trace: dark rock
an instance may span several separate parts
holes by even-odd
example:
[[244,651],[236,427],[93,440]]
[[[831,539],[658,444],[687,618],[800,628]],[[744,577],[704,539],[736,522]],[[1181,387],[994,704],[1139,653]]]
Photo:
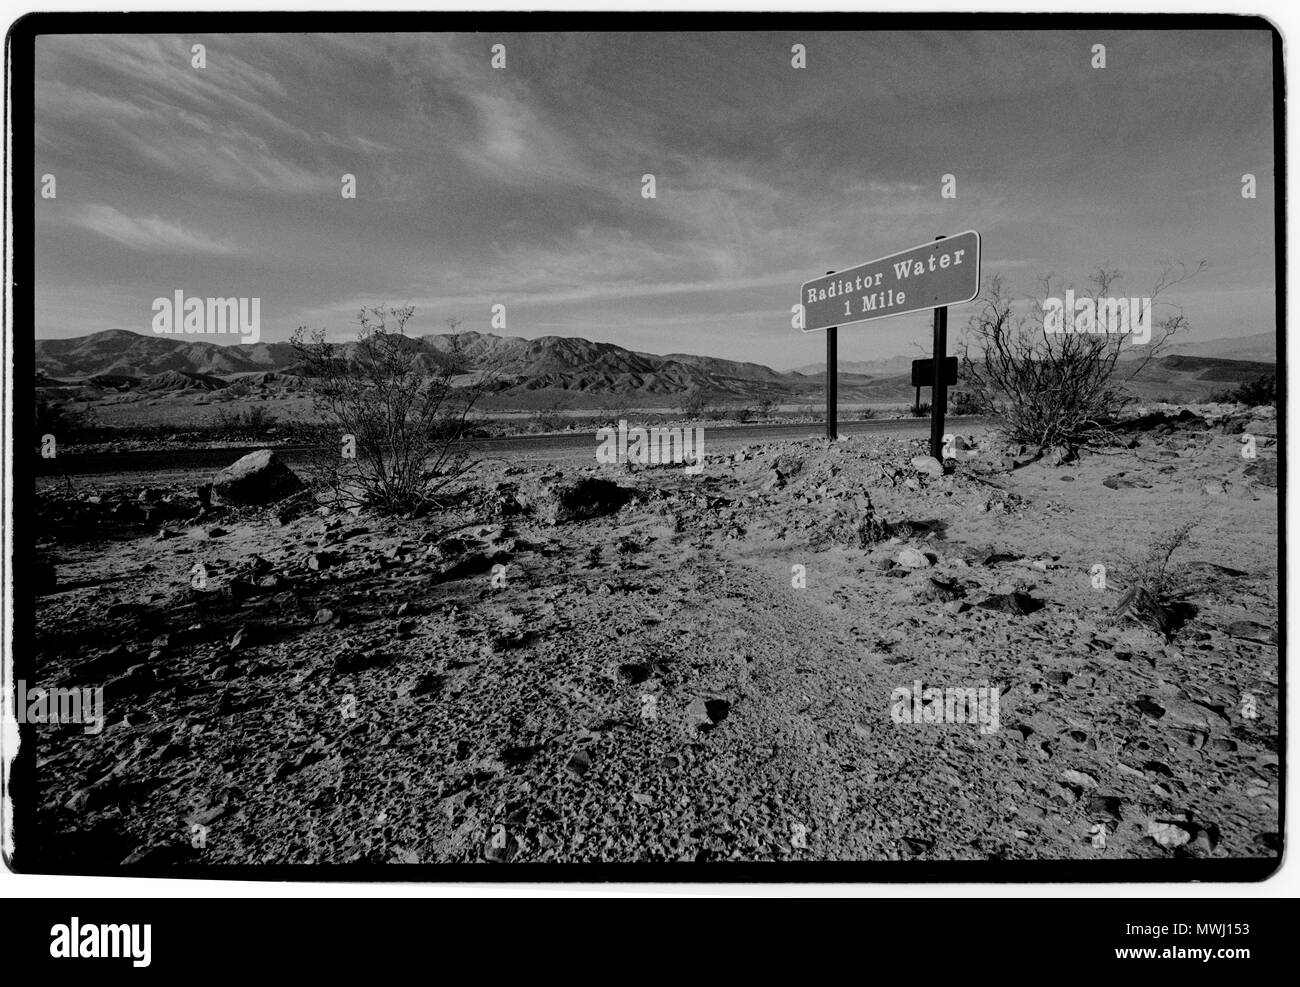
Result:
[[621,682],[634,685],[643,682],[649,677],[651,669],[646,663],[624,663],[618,667],[618,677]]
[[1034,613],[1043,608],[1044,601],[1033,598],[1026,594],[1017,592],[1013,592],[1005,594],[991,594],[975,605],[984,609],[1007,613],[1016,616],[1024,616]]
[[590,755],[587,751],[583,750],[572,756],[566,766],[566,770],[576,778],[582,778],[590,769],[592,764]]
[[918,589],[915,595],[916,601],[922,603],[956,601],[966,596],[966,591],[955,583],[940,578],[930,577],[922,587]]
[[313,571],[321,571],[329,568],[337,564],[341,558],[338,553],[326,551],[320,551],[310,555],[307,560],[307,567]]
[[635,492],[612,481],[600,478],[588,477],[573,482],[558,484],[550,489],[545,512],[547,520],[554,524],[589,519],[616,512],[634,496]]

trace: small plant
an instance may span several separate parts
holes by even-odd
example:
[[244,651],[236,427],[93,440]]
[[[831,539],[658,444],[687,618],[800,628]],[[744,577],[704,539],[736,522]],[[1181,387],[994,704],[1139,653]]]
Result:
[[930,413],[931,405],[929,402],[922,402],[911,405],[907,410],[912,417],[925,417]]
[[1170,558],[1186,541],[1196,522],[1188,521],[1156,537],[1150,544],[1145,555],[1132,566],[1132,582],[1122,597],[1114,612],[1113,623],[1132,621],[1157,631],[1168,641],[1180,626],[1182,614],[1177,600],[1178,578],[1170,569]]

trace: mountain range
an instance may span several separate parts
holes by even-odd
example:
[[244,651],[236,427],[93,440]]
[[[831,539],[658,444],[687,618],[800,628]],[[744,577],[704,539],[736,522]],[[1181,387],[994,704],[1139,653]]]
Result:
[[[613,400],[648,406],[668,405],[691,392],[705,394],[714,402],[818,403],[823,395],[823,365],[809,365],[783,374],[757,363],[678,353],[657,355],[575,337],[550,336],[528,339],[468,331],[409,338],[417,366],[432,373],[445,366],[448,352],[456,344],[472,371],[492,365],[501,366],[492,401],[519,407],[544,407],[558,402],[570,407],[599,407]],[[46,385],[85,384],[114,391],[207,391],[224,388],[232,379],[247,378],[259,384],[278,376],[280,389],[302,387],[300,358],[291,343],[217,344],[199,340],[108,330],[76,338],[35,340],[36,369]],[[1150,364],[1130,389],[1149,397],[1160,394],[1203,395],[1271,372],[1276,360],[1276,341],[1270,333],[1181,344]],[[909,356],[877,360],[839,362],[841,401],[874,403],[912,400]]]
[[[793,382],[786,376],[759,364],[685,354],[654,355],[575,337],[550,336],[528,339],[468,331],[456,334],[455,343],[473,371],[493,364],[501,367],[501,390],[586,392],[628,394],[677,394],[699,389],[717,393],[749,396],[787,392]],[[35,344],[35,369],[49,378],[66,381],[99,378],[151,379],[163,374],[227,376],[273,372],[292,375],[301,372],[299,354],[289,342],[221,345],[201,340],[142,334],[124,330],[107,330],[80,337],[65,339],[38,339]],[[443,366],[454,341],[451,333],[411,337],[417,365],[431,372]],[[347,343],[343,349],[354,350],[357,343]]]

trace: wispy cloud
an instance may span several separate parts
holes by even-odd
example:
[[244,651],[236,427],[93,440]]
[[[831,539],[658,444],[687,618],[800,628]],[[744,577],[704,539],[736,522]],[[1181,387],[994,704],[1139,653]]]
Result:
[[134,250],[152,252],[176,252],[204,254],[233,254],[236,248],[228,241],[212,237],[179,223],[157,216],[130,217],[109,205],[89,205],[81,210],[74,221],[78,225]]

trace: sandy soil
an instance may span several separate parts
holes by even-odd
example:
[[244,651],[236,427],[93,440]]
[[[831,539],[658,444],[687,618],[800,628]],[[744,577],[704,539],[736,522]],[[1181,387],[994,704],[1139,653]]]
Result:
[[[1149,858],[1274,856],[1278,851],[1278,511],[1273,420],[1250,420],[1258,458],[1241,458],[1241,437],[1200,421],[1140,433],[1137,447],[1056,467],[1043,460],[1009,469],[995,440],[976,435],[946,476],[913,467],[923,441],[879,436],[773,443],[713,456],[698,478],[680,468],[595,467],[590,456],[489,462],[443,516],[403,520],[313,508],[214,511],[200,517],[190,489],[97,486],[98,505],[45,488],[38,546],[57,570],[57,586],[38,600],[36,667],[41,684],[106,685],[107,727],[95,736],[72,724],[37,731],[40,856],[85,864],[182,861],[211,863]],[[1198,522],[1170,564],[1182,595],[1184,621],[1170,639],[1114,612],[1148,543],[1185,519]],[[895,694],[922,688],[997,688],[998,724],[899,722]],[[549,523],[557,483],[604,475],[635,493],[622,509],[592,519]]]

